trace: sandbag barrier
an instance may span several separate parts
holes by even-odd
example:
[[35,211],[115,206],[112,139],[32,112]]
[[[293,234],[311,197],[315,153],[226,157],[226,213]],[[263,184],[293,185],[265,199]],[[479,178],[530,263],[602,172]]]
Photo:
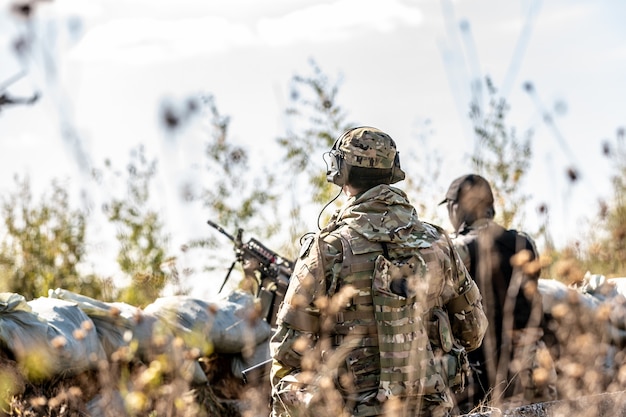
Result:
[[[178,351],[154,352],[152,340],[156,328],[168,339],[179,337],[192,347],[200,347],[211,340],[211,350],[234,351],[245,348],[236,344],[254,345],[262,339],[260,355],[266,357],[267,322],[259,326],[252,299],[241,294],[232,294],[225,299],[204,301],[186,297],[166,297],[143,309],[121,303],[105,303],[57,288],[49,293],[49,297],[27,302],[19,295],[5,293],[0,305],[1,337],[6,348],[11,348],[17,360],[44,357],[54,366],[46,370],[48,375],[75,373],[93,366],[118,351],[135,346],[140,357],[146,353],[178,353]],[[625,396],[626,380],[626,356],[625,343],[626,316],[625,279],[607,279],[601,276],[589,276],[582,286],[571,287],[554,280],[541,279],[538,286],[543,298],[545,311],[555,313],[555,347],[559,348],[561,357],[556,356],[561,385],[558,390],[562,401],[536,404],[503,410],[494,408],[463,415],[468,417],[499,416],[577,417],[582,416],[626,416]],[[201,369],[190,369],[194,384],[206,384],[206,376]],[[35,346],[57,346],[52,350],[39,349],[34,355]],[[591,349],[581,348],[580,340],[591,343]],[[186,364],[199,366],[197,361],[187,359]],[[35,343],[30,340],[37,334],[42,342]],[[246,358],[257,360],[252,351]],[[149,363],[152,355],[146,355],[145,362]],[[247,333],[252,329],[260,331],[255,334]],[[237,369],[250,364],[245,361]]]
[[12,415],[65,415],[86,413],[93,416],[126,415],[187,415],[202,411],[208,416],[241,416],[233,407],[222,402],[210,377],[217,371],[216,377],[223,381],[268,357],[270,325],[259,317],[253,294],[235,291],[226,296],[206,301],[187,297],[174,296],[160,298],[143,309],[125,303],[100,301],[62,289],[50,290],[48,296],[29,301],[16,293],[0,293],[0,389],[0,410],[11,410]]
[[479,411],[462,415],[462,417],[601,417],[626,416],[626,342],[626,278],[608,278],[588,273],[582,281],[570,286],[553,279],[539,279],[539,288],[543,301],[543,308],[548,318],[545,339],[553,353],[558,375],[557,389],[560,400],[551,402],[539,403],[504,409],[485,407]]

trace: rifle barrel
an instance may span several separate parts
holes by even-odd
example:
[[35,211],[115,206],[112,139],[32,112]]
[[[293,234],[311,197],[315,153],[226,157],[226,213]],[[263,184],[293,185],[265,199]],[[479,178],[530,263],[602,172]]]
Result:
[[236,242],[235,238],[223,229],[221,226],[214,222],[210,220],[207,220],[207,224],[208,224],[216,229],[231,240],[231,241]]

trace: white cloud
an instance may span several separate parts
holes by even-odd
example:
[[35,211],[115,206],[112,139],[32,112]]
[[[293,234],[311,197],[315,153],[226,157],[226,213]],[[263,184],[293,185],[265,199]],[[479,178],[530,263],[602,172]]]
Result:
[[61,18],[72,16],[79,16],[83,19],[89,19],[96,18],[104,13],[104,9],[105,5],[94,1],[86,2],[82,0],[57,0],[50,3],[42,2],[40,7],[37,10],[37,15],[48,19]]
[[88,32],[71,54],[73,59],[91,61],[115,61],[129,63],[142,64],[148,61],[178,59],[201,54],[222,52],[236,46],[249,45],[256,42],[253,34],[245,25],[234,23],[222,17],[207,17],[172,20],[173,21],[145,18],[117,19],[95,27]]
[[260,20],[258,26],[259,35],[268,44],[277,46],[296,43],[301,41],[314,42],[325,42],[346,39],[353,35],[356,30],[375,30],[381,32],[390,32],[400,24],[417,25],[421,23],[423,19],[420,9],[408,6],[399,1],[353,0],[340,0],[331,3],[314,5],[310,7],[289,13],[279,18],[265,18]]
[[419,9],[408,6],[398,0],[382,2],[374,0],[340,0],[329,3],[317,4],[286,13],[279,17],[261,17],[255,26],[219,16],[207,16],[169,20],[165,18],[131,18],[115,19],[91,28],[70,55],[74,59],[84,61],[113,61],[138,64],[154,61],[178,59],[190,56],[223,52],[232,48],[258,45],[279,46],[305,41],[312,42],[327,42],[349,38],[362,31],[390,32],[399,25],[416,25],[421,23],[422,15]]

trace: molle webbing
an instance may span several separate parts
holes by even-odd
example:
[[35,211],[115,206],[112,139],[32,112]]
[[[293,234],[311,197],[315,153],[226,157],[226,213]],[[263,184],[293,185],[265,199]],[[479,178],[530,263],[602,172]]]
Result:
[[370,293],[366,294],[368,295],[356,295],[352,297],[352,304],[357,305],[367,305],[372,303],[372,298]]
[[373,298],[374,305],[383,305],[389,307],[394,310],[385,312],[381,312],[381,317],[391,320],[395,320],[407,317],[417,317],[418,309],[404,309],[408,304],[419,303],[423,306],[423,311],[426,312],[432,308],[442,306],[443,301],[441,297],[436,297],[423,300],[418,300],[418,297],[414,297],[407,299],[393,299],[386,297],[374,295]]
[[[336,316],[336,322],[331,339],[334,347],[345,346],[350,346],[350,350],[345,359],[346,372],[350,375],[351,387],[346,394],[350,395],[360,392],[370,391],[379,387],[379,380],[380,358],[378,344],[378,337],[371,291],[372,287],[372,276],[375,266],[374,260],[379,253],[367,253],[355,255],[352,251],[351,246],[343,235],[334,234],[324,241],[337,247],[337,243],[341,242],[342,258],[342,263],[337,282],[337,288],[331,289],[328,293],[335,294],[347,286],[353,287],[355,291],[349,302]],[[333,238],[335,242],[328,242]]]
[[[391,311],[386,311],[380,312],[376,315],[379,319],[388,320],[400,320],[408,315],[403,311],[393,310]],[[409,310],[408,313],[411,317],[416,317],[416,310]],[[374,297],[377,303],[380,299],[380,297]]]
[[364,306],[364,308],[359,310],[347,310],[341,311],[337,313],[337,322],[342,323],[349,322],[357,320],[361,320],[365,321],[371,319],[372,315],[374,314],[374,310],[372,306]]
[[353,335],[348,336],[344,335],[338,334],[334,335],[333,346],[339,346],[347,340],[350,340],[352,345],[356,347],[375,347],[379,344],[377,336],[372,336],[360,337],[357,342],[353,342],[352,339],[347,339]]
[[[427,313],[434,308],[442,305],[442,299],[440,295],[426,299],[430,281],[437,278],[429,276],[436,267],[430,268],[436,258],[433,252],[428,251],[427,261],[419,251],[400,259],[390,260],[382,256],[378,257],[372,283],[372,290],[376,321],[378,329],[380,357],[380,393],[388,398],[397,396],[404,397],[440,392],[445,388],[439,369],[436,369],[433,351],[426,327],[430,324],[427,319]],[[392,291],[393,283],[400,279],[405,280],[409,289],[409,299]]]
[[366,335],[373,336],[377,334],[377,328],[375,323],[370,323],[366,324],[362,323],[354,324],[338,323],[334,330],[334,334],[341,335]]
[[317,333],[320,328],[318,315],[303,310],[287,307],[286,311],[282,312],[281,319],[284,323],[288,323],[292,327],[300,331],[312,333]]
[[[374,269],[375,265],[375,261],[364,261],[366,262],[361,262],[357,264],[349,264],[347,266],[344,262],[342,265],[342,275],[346,276],[357,273],[366,271],[371,273]],[[364,255],[359,255],[362,256]]]
[[[372,270],[363,270],[360,272],[353,272],[349,275],[344,276],[343,272],[351,271],[351,268],[343,268],[340,280],[340,287],[351,286],[357,291],[356,295],[350,300],[350,304],[337,313],[336,325],[334,331],[337,334],[377,335],[371,291],[371,280]],[[357,269],[360,269],[358,265],[364,265],[365,263],[357,264]],[[373,265],[373,262],[366,262]],[[359,256],[364,258],[364,255]]]

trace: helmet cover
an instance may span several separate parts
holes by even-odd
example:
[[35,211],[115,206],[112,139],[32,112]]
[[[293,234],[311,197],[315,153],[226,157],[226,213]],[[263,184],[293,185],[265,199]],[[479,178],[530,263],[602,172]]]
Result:
[[349,165],[366,168],[381,169],[393,169],[394,174],[391,183],[397,182],[405,178],[405,174],[400,167],[399,158],[395,142],[390,136],[377,128],[369,127],[359,127],[350,130],[343,134],[338,140],[334,147],[337,150],[341,152],[344,162]]

